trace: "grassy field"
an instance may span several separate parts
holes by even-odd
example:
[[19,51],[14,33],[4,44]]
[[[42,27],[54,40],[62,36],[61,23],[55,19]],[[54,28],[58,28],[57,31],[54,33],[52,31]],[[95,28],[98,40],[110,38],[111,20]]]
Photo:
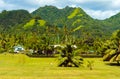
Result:
[[85,58],[85,61],[89,60],[90,61],[94,61],[93,66],[93,70],[90,70],[87,66],[87,62],[82,66],[78,68],[72,67],[64,68],[66,67],[57,67],[57,58],[30,58],[25,55],[17,54],[14,55],[10,54],[1,54],[0,57],[0,79],[120,79],[120,67],[118,66],[113,66],[107,65],[107,64],[103,62],[101,58]]

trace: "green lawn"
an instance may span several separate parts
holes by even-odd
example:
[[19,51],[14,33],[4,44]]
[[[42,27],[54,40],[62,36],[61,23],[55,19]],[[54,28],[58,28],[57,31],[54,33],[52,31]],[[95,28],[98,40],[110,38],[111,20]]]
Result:
[[93,61],[94,61],[93,70],[89,70],[86,65],[86,62],[85,63],[83,66],[78,68],[72,67],[64,68],[66,67],[57,67],[57,62],[58,62],[56,58],[30,58],[24,55],[18,54],[13,55],[11,54],[1,54],[0,57],[0,79],[120,79],[120,67],[118,66],[111,66],[107,65],[103,62],[101,58],[85,58],[86,61],[88,60]]

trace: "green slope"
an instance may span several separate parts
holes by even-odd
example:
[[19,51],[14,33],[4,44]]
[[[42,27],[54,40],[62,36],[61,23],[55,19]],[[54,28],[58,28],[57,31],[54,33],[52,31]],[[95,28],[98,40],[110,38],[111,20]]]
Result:
[[[69,31],[77,29],[77,32],[75,34],[79,37],[84,37],[88,35],[90,37],[103,37],[108,38],[112,33],[114,31],[118,29],[120,29],[120,22],[119,16],[120,18],[120,13],[116,14],[118,15],[112,16],[112,17],[105,20],[97,20],[92,18],[87,14],[80,8],[74,8],[66,6],[65,8],[61,9],[59,9],[54,6],[44,6],[39,8],[30,14],[28,11],[24,10],[19,10],[5,11],[5,10],[1,13],[0,14],[0,30],[5,29],[11,28],[12,26],[13,30],[20,28],[25,26],[24,25],[28,23],[29,26],[29,24],[28,22],[33,19],[33,17],[37,16],[41,17],[41,19],[46,21],[46,26],[53,26],[49,28],[54,28],[54,26],[56,26],[62,29],[65,25]],[[78,29],[78,28],[82,26],[82,28]],[[35,26],[34,28],[36,28]]]
[[7,28],[17,25],[27,22],[31,17],[30,13],[28,11],[24,10],[16,10],[8,11],[4,10],[4,12],[3,10],[1,14],[0,12],[0,24],[2,27],[7,29]]

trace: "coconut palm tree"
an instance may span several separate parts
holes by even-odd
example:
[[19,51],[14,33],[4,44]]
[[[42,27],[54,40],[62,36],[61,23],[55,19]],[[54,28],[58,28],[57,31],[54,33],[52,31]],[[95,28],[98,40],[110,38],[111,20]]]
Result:
[[59,60],[60,60],[60,61],[58,65],[60,67],[78,67],[83,63],[83,59],[79,56],[77,55],[77,51],[76,53],[70,44],[67,44],[65,48],[62,49]]
[[111,40],[108,42],[107,49],[105,52],[105,55],[103,56],[103,60],[106,61],[114,62],[115,60],[119,65],[120,57],[120,30],[117,30],[117,31],[113,33]]

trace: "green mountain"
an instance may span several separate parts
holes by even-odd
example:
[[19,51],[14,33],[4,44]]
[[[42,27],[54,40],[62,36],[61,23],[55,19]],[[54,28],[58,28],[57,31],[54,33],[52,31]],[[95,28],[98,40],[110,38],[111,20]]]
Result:
[[73,8],[69,8],[67,7],[63,9],[59,9],[53,6],[44,6],[46,7],[41,7],[34,11],[32,14],[33,16],[37,15],[42,17],[41,18],[49,22],[49,24],[53,25],[62,26],[63,26],[63,25],[65,22],[67,18],[66,18],[73,10]]
[[[63,27],[65,26],[69,29],[73,29],[78,27],[82,25],[83,27],[79,30],[79,34],[77,33],[79,36],[85,37],[85,35],[93,36],[102,37],[107,37],[105,36],[109,37],[113,31],[118,30],[116,29],[120,29],[120,27],[117,26],[119,26],[119,18],[118,16],[119,15],[116,15],[108,19],[104,20],[97,20],[92,18],[87,14],[80,8],[76,8],[68,7],[68,6],[62,9],[59,9],[53,6],[44,6],[46,7],[41,7],[36,10],[33,12],[32,13],[33,16],[39,16],[43,19],[47,21],[48,23],[49,24],[53,26]],[[118,21],[118,23],[116,23],[116,20]],[[115,19],[113,18],[118,18],[118,19]],[[113,20],[115,21],[112,21]]]
[[4,12],[3,10],[1,14],[0,12],[0,25],[2,28],[6,28],[7,29],[12,27],[16,25],[16,26],[20,24],[26,23],[27,21],[31,19],[31,15],[28,11],[24,10],[16,10],[8,11],[4,10]]
[[103,20],[108,23],[109,23],[109,25],[114,27],[115,28],[119,28],[120,26],[120,13],[119,13],[115,15],[110,17],[110,18]]
[[[83,24],[85,24],[87,20],[92,20],[92,18],[85,13],[81,8],[76,8],[68,7],[68,6],[62,9],[59,9],[53,6],[44,6],[46,7],[41,7],[36,10],[33,12],[32,13],[33,16],[37,16],[36,15],[41,17],[42,19],[46,20],[49,24],[54,25],[60,26],[61,27],[65,25],[67,21],[69,24],[68,20],[68,18],[69,20],[72,15],[74,17],[70,19],[73,19],[73,20],[70,21],[72,21],[75,19],[78,19],[82,14],[83,16],[79,19],[83,20],[82,23]],[[71,16],[69,15],[71,14]]]
[[[38,17],[42,19],[38,20],[43,22],[38,24],[46,23],[45,26],[49,26],[52,29],[54,29],[54,27],[58,27],[60,29],[64,31],[63,27],[67,29],[67,31],[75,31],[74,35],[75,34],[78,37],[86,38],[93,37],[91,38],[100,37],[108,38],[112,33],[114,31],[118,29],[120,29],[120,25],[119,20],[120,22],[119,16],[120,18],[120,13],[105,20],[97,20],[92,18],[87,14],[80,8],[74,8],[66,6],[65,8],[61,9],[59,9],[53,6],[44,6],[46,7],[41,7],[36,10],[30,14],[28,11],[24,10],[17,10],[7,11],[5,10],[0,13],[0,31],[3,27],[3,29],[7,29],[12,28],[13,30],[18,29],[24,30],[26,27],[30,27],[30,24],[33,23],[33,26],[34,26],[34,17]],[[31,29],[37,27],[33,27],[31,25]]]

